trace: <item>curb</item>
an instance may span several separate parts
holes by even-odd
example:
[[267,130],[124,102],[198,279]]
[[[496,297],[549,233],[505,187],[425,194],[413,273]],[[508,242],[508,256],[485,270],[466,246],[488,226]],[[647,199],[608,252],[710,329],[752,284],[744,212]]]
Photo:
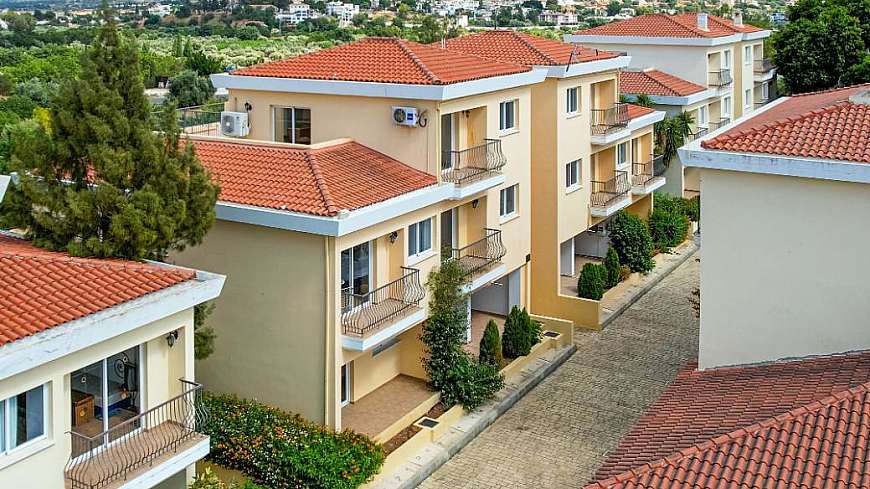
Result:
[[392,474],[386,477],[372,487],[379,489],[410,489],[415,488],[468,444],[517,402],[561,365],[578,349],[574,344],[560,349],[552,360],[541,358],[535,362],[546,364],[530,372],[526,369],[515,377],[523,377],[515,387],[511,383],[507,384],[508,392],[484,409],[465,414],[454,426],[437,441],[425,447]]
[[668,264],[661,273],[658,274],[640,288],[636,294],[635,294],[611,313],[605,320],[600,323],[600,329],[604,329],[607,326],[660,282],[677,268],[684,263],[699,250],[698,244],[693,240],[691,241],[686,241],[690,244],[686,247],[685,253],[678,259]]

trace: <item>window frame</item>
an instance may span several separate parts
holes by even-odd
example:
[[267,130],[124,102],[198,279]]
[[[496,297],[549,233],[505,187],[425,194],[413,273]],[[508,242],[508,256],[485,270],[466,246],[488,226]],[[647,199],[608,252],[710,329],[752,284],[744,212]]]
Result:
[[744,90],[744,108],[751,108],[753,104],[753,89],[749,88],[745,89]]
[[[700,128],[709,128],[709,109],[707,105],[703,105],[698,107],[698,117],[696,125]],[[700,116],[703,114],[703,117]]]
[[[500,190],[499,201],[500,206],[499,209],[499,215],[500,219],[504,220],[512,218],[518,214],[518,198],[519,184],[514,184],[509,186],[505,187]],[[512,208],[507,212],[508,202],[510,202]],[[510,194],[510,200],[506,197]]]
[[[50,395],[51,382],[46,382],[32,387],[12,396],[0,400],[0,435],[2,435],[2,442],[0,442],[0,468],[2,468],[8,457],[12,457],[26,450],[30,447],[43,441],[49,439],[50,419],[51,412]],[[11,430],[8,429],[9,424],[14,421],[10,417],[14,415],[10,405],[12,399],[38,388],[42,389],[42,432],[41,434],[14,447],[11,447]]]
[[727,49],[722,52],[722,63],[721,68],[723,69],[730,70],[731,66],[731,50]]
[[[623,169],[625,166],[629,165],[631,157],[631,150],[630,141],[624,141],[617,144],[616,149],[616,169],[619,170]],[[623,147],[625,155],[624,161],[620,161],[622,160]]]
[[[433,245],[434,239],[433,231],[434,227],[434,215],[427,218],[408,225],[407,230],[407,246],[406,250],[408,258],[412,260],[417,261],[429,256],[434,253],[434,249]],[[421,224],[429,222],[428,245],[427,249],[421,249]],[[412,254],[410,247],[413,242],[415,249]]]
[[[307,110],[309,113],[309,132],[311,132],[313,128],[311,122],[311,115],[312,111],[310,107],[298,106],[292,106],[274,105],[272,108],[272,132],[273,142],[288,144],[305,144],[309,145],[313,143],[313,137],[309,136],[310,141],[307,143],[299,143],[295,141],[296,135],[296,110]],[[293,137],[294,141],[280,141],[276,139],[277,126],[278,122],[277,112],[279,110],[283,111],[289,109],[291,110],[291,118],[290,133]]]
[[[499,130],[502,134],[514,132],[518,130],[518,99],[512,99],[508,100],[502,101],[499,104]],[[509,103],[511,108],[510,113],[510,118],[507,114],[509,113],[507,109]],[[509,119],[512,125],[507,126],[508,120]]]
[[571,116],[578,115],[580,111],[579,97],[580,97],[580,86],[574,86],[566,89],[566,105],[565,107],[567,116]]
[[577,190],[582,187],[581,181],[582,169],[582,158],[569,161],[565,166],[565,182],[566,194]]
[[727,95],[721,99],[721,112],[720,117],[726,117],[731,118],[733,111],[733,104],[731,96]]
[[753,46],[751,45],[746,45],[748,46],[744,46],[744,66],[749,66],[752,64],[753,56],[752,57],[753,51]]

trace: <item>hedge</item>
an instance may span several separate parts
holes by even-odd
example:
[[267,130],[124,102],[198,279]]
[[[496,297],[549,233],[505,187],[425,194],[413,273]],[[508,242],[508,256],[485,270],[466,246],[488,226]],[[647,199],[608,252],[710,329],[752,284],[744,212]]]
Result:
[[629,267],[631,271],[645,273],[651,271],[656,263],[652,260],[653,242],[646,223],[639,217],[625,211],[620,211],[611,221],[609,229],[611,246],[616,250],[620,263]]
[[326,487],[340,489],[355,488],[370,480],[380,470],[385,458],[382,448],[367,437],[348,430],[339,433],[290,413],[253,401],[225,395],[206,394],[202,400],[209,413],[209,419],[202,429],[211,439],[211,450],[208,460],[231,469],[239,470],[257,483],[266,485],[273,489],[284,489],[304,487]]

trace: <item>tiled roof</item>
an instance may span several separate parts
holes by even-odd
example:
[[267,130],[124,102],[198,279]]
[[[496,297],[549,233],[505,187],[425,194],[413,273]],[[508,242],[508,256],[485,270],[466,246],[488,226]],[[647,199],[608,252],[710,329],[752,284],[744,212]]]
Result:
[[298,56],[235,70],[232,75],[287,78],[429,85],[443,85],[497,76],[513,74],[530,71],[528,67],[493,60],[396,38],[365,38],[355,42]]
[[648,37],[692,38],[714,38],[728,36],[738,33],[756,32],[764,30],[751,25],[735,26],[731,20],[726,19],[712,15],[708,15],[708,27],[706,31],[697,27],[697,13],[686,13],[673,15],[663,14],[648,14],[606,24],[577,32],[578,35],[625,36]]
[[[625,436],[594,476],[599,480],[618,477],[696,445],[702,445],[709,440],[776,417],[789,411],[863,384],[870,380],[870,351],[747,367],[697,371],[694,364],[687,366]],[[642,485],[639,487],[659,487],[655,485]]]
[[192,139],[198,157],[220,183],[221,192],[219,197],[221,201],[323,216],[333,216],[343,209],[353,210],[392,198],[437,183],[434,176],[415,169],[372,149],[352,141],[340,142],[332,145],[307,147],[269,143],[265,144],[239,141]]
[[0,346],[160,290],[194,278],[196,272],[187,269],[166,267],[129,261],[71,257],[64,253],[42,250],[21,239],[0,235]]
[[629,120],[638,118],[649,114],[655,112],[655,109],[649,107],[645,107],[633,104],[627,104],[627,114]]
[[620,75],[620,93],[636,95],[641,94],[656,96],[688,96],[706,90],[706,88],[700,85],[658,70],[651,69],[640,71],[623,71]]
[[[563,65],[614,58],[619,57],[620,53],[592,49],[573,44],[531,35],[511,30],[496,30],[492,31],[484,31],[446,40],[445,44],[447,49],[505,62],[528,66],[544,66]],[[432,43],[432,46],[440,45],[440,43]]]
[[715,150],[769,154],[787,156],[828,159],[870,163],[870,105],[850,102],[849,97],[860,91],[870,90],[870,85],[862,85],[848,88],[794,96],[743,122],[732,129],[714,138],[702,142],[702,147]]

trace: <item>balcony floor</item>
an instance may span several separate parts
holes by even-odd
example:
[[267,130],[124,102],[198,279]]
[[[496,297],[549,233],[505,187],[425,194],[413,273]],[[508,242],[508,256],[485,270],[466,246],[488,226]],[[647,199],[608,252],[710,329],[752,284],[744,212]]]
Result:
[[[379,323],[360,334],[350,330],[346,330],[344,334],[351,336],[364,338],[376,333],[384,329],[421,309],[419,306],[405,303],[399,300],[390,298],[378,303],[364,305],[360,307],[360,314],[365,317],[374,318],[381,318],[392,314],[397,311],[392,317]],[[358,325],[364,328],[365,321]]]
[[429,399],[433,394],[425,381],[405,375],[399,375],[356,401],[342,408],[341,417],[342,428],[347,428],[371,437],[375,437],[422,403]]
[[[78,482],[74,484],[69,478],[65,478],[65,486],[69,489],[88,488],[115,489],[169,460],[178,453],[185,451],[208,439],[205,435],[198,433],[191,433],[182,426],[174,422],[164,422],[147,432],[148,440],[146,440],[143,431],[115,442],[107,449],[89,458],[74,470]],[[129,464],[131,460],[141,460],[142,464],[124,473],[118,474],[107,482],[103,481],[108,467],[122,467]],[[148,443],[156,439],[160,440],[168,446],[172,440],[181,440],[174,450],[169,448],[163,453],[148,459],[148,455],[154,448]],[[73,475],[68,471],[67,476]]]

